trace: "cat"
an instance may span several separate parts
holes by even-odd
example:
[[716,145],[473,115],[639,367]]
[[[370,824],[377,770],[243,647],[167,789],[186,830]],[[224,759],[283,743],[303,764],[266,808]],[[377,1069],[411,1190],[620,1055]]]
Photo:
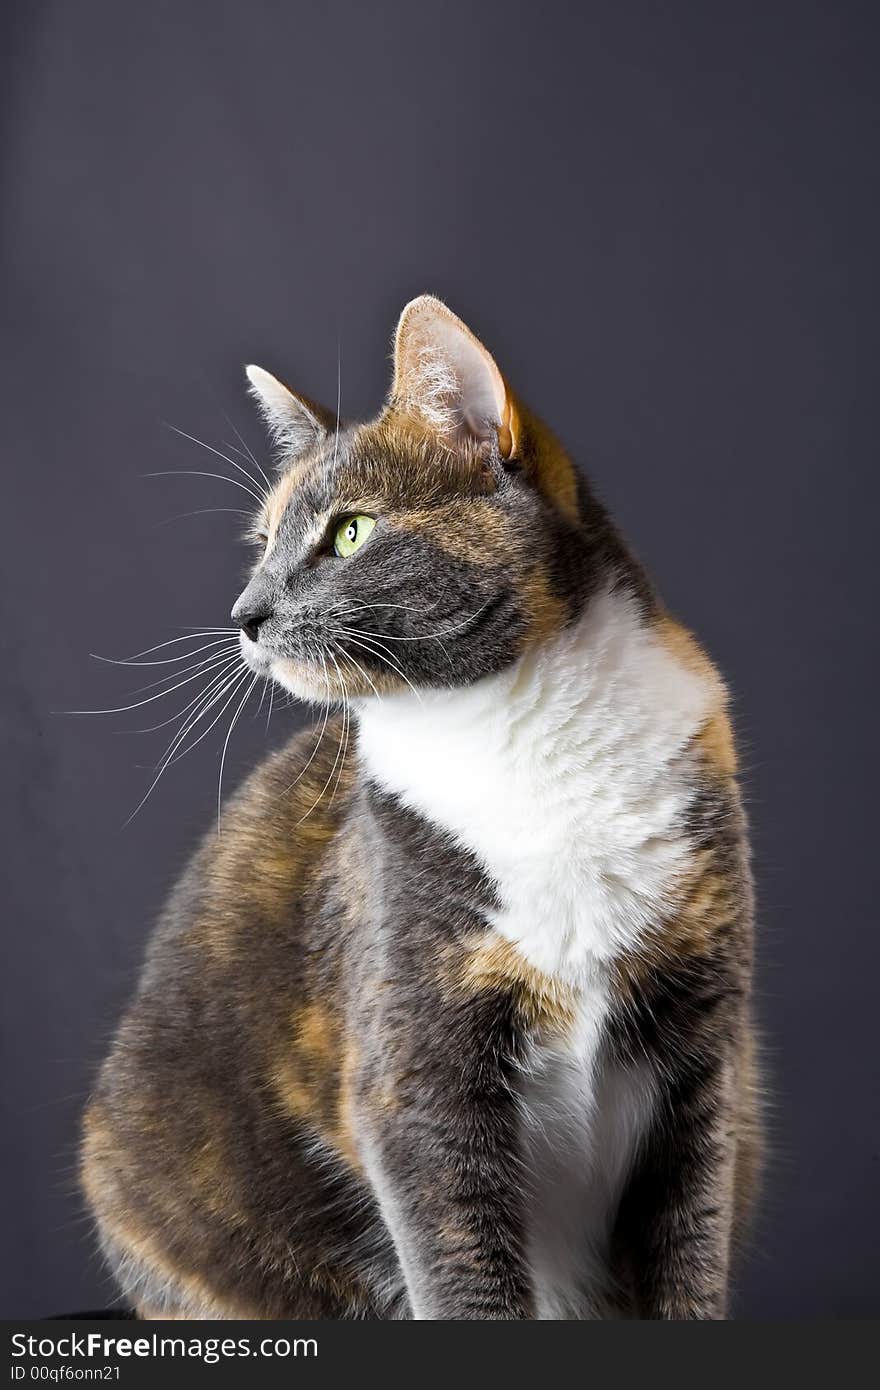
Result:
[[758,1083],[750,1002],[753,908],[746,833],[723,683],[694,639],[667,613],[594,494],[557,439],[514,394],[487,349],[439,299],[424,295],[405,307],[396,329],[392,393],[376,421],[350,426],[255,366],[247,376],[278,451],[281,471],[254,525],[260,558],[233,611],[245,664],[297,697],[334,710],[249,775],[175,888],[85,1117],[82,1176],[103,1249],[123,1293],[143,1318],[710,1319],[727,1316],[731,1256],[752,1208],[760,1157]]

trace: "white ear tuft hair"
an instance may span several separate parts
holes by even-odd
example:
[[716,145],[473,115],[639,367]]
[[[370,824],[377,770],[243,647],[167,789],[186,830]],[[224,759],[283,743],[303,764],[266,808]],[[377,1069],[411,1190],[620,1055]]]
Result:
[[276,446],[283,455],[298,454],[319,442],[327,433],[325,411],[297,395],[270,373],[255,365],[248,365],[245,369],[249,384],[249,393],[255,400]]
[[460,443],[467,439],[479,443],[498,443],[503,456],[508,457],[514,444],[511,436],[512,408],[506,384],[491,355],[461,320],[434,296],[424,295],[410,302],[403,310],[396,331],[393,405],[417,416],[448,443]]

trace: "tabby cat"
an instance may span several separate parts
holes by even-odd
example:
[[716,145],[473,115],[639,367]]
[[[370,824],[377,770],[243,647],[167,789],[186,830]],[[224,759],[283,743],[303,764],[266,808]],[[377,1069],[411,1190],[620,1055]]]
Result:
[[753,896],[724,685],[694,639],[668,614],[563,446],[515,395],[484,346],[439,300],[425,295],[405,307],[396,331],[393,390],[375,422],[349,426],[255,366],[247,374],[280,453],[280,471],[255,526],[262,551],[233,612],[245,664],[301,699],[333,711],[251,774],[174,889],[86,1116],[82,1176],[104,1251],[124,1294],[143,1318],[710,1319],[726,1316],[730,1258],[753,1199],[759,1148],[750,1000]]

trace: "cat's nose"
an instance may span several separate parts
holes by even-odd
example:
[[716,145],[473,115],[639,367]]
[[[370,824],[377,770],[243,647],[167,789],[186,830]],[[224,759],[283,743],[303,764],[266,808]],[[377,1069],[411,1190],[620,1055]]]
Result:
[[252,642],[257,642],[260,627],[272,614],[272,609],[266,605],[258,606],[250,602],[246,602],[246,595],[243,595],[233,608],[231,615],[232,621],[238,625]]

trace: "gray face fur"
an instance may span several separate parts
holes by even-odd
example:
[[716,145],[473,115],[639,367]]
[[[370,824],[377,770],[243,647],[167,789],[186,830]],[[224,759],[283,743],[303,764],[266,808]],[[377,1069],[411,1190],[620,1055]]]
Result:
[[[580,610],[591,565],[609,539],[603,529],[591,539],[546,499],[523,470],[481,457],[473,448],[455,451],[386,419],[377,424],[322,434],[315,445],[288,467],[259,522],[264,553],[231,615],[242,627],[242,649],[248,664],[308,699],[400,687],[463,685],[498,670]],[[347,518],[359,513],[375,518],[375,527],[361,549],[344,559],[334,553],[334,533]]]

